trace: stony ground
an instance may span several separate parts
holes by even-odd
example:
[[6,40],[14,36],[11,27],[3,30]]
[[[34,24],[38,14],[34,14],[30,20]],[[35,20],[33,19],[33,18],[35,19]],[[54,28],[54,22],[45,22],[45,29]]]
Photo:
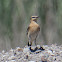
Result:
[[[37,45],[37,49],[35,50],[35,46],[33,46],[31,47],[32,51],[30,50],[30,47],[26,46],[24,48],[17,47],[16,49],[10,49],[10,51],[6,52],[4,50],[0,53],[0,62],[62,62],[62,45],[59,46],[55,44],[54,45],[43,45],[42,47],[43,47],[43,49],[41,48],[41,49],[39,49],[40,48],[40,45]],[[45,49],[45,50],[44,49]],[[34,51],[35,50],[35,51]]]

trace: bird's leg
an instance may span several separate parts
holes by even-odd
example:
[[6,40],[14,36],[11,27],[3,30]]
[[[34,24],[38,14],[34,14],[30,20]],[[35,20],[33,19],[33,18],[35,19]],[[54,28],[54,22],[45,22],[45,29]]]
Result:
[[28,45],[29,46],[33,45],[32,44],[31,40],[29,38]]
[[31,41],[29,37],[28,46],[31,46]]
[[29,35],[29,37],[28,46],[31,46],[32,45],[31,40]]
[[37,44],[36,43],[36,39],[38,35],[38,33],[35,39],[35,47]]
[[31,46],[32,44],[32,42],[30,41],[28,41],[28,46]]
[[31,44],[32,46],[32,42],[31,40]]
[[36,37],[35,39],[35,47],[36,45]]
[[31,46],[31,44],[29,40],[28,42],[28,46]]

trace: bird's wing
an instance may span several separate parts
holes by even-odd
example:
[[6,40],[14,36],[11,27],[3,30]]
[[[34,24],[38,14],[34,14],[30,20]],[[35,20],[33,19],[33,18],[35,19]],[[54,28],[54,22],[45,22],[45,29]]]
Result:
[[40,28],[39,25],[37,31],[40,31]]
[[31,27],[28,27],[26,33],[28,36],[28,32],[30,28]]

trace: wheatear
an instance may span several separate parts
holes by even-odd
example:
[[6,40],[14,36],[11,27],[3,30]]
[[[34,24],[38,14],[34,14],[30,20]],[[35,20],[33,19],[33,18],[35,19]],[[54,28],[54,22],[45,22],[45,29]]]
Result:
[[27,29],[27,33],[29,41],[28,42],[28,46],[31,46],[33,41],[34,41],[34,42],[36,46],[36,39],[40,30],[40,27],[37,23],[38,16],[31,16],[30,23]]

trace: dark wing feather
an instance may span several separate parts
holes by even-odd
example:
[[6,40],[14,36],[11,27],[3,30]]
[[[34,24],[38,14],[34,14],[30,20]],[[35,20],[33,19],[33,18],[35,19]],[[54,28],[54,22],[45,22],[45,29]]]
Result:
[[40,27],[38,27],[38,31],[40,31]]
[[26,33],[28,36],[28,32],[30,27],[28,27]]

